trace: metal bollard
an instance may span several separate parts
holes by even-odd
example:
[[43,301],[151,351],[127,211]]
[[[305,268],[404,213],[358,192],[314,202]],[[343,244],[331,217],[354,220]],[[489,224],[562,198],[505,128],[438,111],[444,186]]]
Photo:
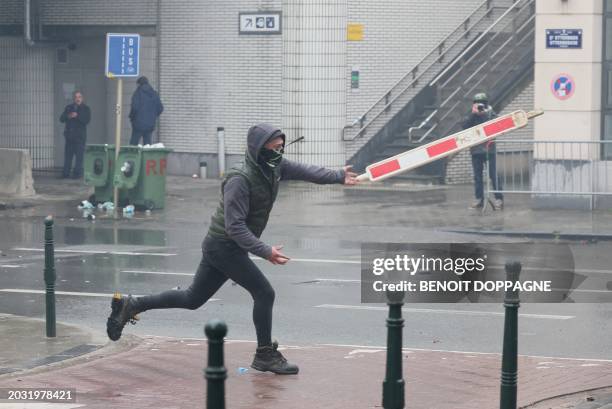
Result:
[[402,341],[404,322],[402,316],[403,292],[399,298],[397,294],[388,294],[389,315],[386,321],[388,330],[387,347],[386,373],[383,385],[383,396],[382,405],[384,409],[399,409],[404,408],[405,402],[405,396],[402,363]]
[[[517,372],[518,346],[518,309],[520,305],[519,295],[518,291],[507,291],[504,298],[505,316],[502,363],[501,378],[500,403],[500,409],[516,409],[517,405],[517,381],[518,377]],[[518,281],[521,269],[521,262],[508,262],[505,266],[507,280],[513,282]]]
[[207,382],[207,390],[206,409],[225,409],[225,392],[224,383],[227,376],[227,371],[224,364],[223,342],[227,332],[227,325],[222,321],[214,318],[205,325],[205,333],[208,339],[208,365],[204,371]]
[[54,264],[53,220],[53,216],[47,216],[45,219],[45,258],[44,279],[46,287],[45,293],[46,303],[46,337],[56,337],[56,320],[55,297],[55,288],[56,274]]

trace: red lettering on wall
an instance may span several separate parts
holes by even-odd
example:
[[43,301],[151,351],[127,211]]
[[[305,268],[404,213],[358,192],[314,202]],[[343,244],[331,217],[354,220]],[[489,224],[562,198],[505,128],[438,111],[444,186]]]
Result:
[[146,176],[149,176],[151,171],[152,171],[154,175],[157,175],[156,167],[157,163],[155,160],[147,160],[146,163]]

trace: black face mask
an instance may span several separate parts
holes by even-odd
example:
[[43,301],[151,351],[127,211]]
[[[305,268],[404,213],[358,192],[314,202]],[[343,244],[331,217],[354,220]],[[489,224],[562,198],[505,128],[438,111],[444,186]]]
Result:
[[262,148],[260,152],[259,158],[261,162],[265,164],[272,169],[277,167],[280,163],[282,159],[282,156],[284,152],[284,147],[277,150],[273,150]]

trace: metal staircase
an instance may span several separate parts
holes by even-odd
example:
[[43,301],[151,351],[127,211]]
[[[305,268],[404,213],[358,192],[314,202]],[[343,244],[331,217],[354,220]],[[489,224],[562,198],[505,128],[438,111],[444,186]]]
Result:
[[[534,60],[535,0],[517,0],[512,3],[489,0],[482,3],[451,33],[433,50],[395,84],[373,105],[350,126],[345,128],[343,136],[351,162],[359,171],[369,164],[447,135],[459,129],[463,118],[470,109],[472,95],[481,90],[486,91],[494,108],[499,111],[513,91],[532,75]],[[445,161],[438,161],[397,178],[442,183],[444,178],[446,165]]]

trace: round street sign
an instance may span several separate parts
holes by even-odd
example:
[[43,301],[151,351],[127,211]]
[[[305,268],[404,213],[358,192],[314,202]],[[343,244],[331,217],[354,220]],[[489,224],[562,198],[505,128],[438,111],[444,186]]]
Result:
[[554,77],[551,83],[551,90],[553,94],[557,99],[564,100],[569,99],[573,95],[576,86],[574,80],[570,75],[565,73],[561,73]]

